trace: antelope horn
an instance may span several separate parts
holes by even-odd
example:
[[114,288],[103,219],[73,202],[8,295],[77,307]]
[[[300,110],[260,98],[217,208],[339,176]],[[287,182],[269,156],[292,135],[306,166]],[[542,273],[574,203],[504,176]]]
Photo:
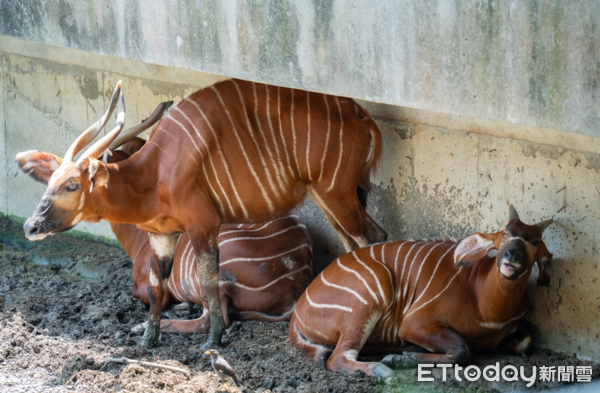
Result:
[[125,118],[125,106],[124,102],[123,93],[120,93],[119,100],[117,120],[115,127],[111,131],[105,135],[86,150],[78,160],[76,164],[78,167],[82,167],[82,165],[85,159],[91,156],[97,158],[110,144],[118,135],[122,129],[124,124]]
[[509,206],[509,221],[516,219],[520,220],[519,216],[516,210],[511,203]]
[[121,86],[121,81],[119,81],[116,86],[110,101],[109,107],[103,116],[95,123],[91,126],[78,137],[69,148],[64,158],[63,162],[72,162],[73,158],[86,146],[94,139],[105,125],[115,109],[120,92]]
[[117,148],[127,142],[152,126],[159,120],[160,120],[166,111],[173,103],[173,101],[169,101],[167,102],[160,103],[150,116],[145,120],[141,123],[131,128],[120,133],[118,137],[110,144],[109,149],[113,150]]
[[542,232],[542,233],[553,223],[553,219],[547,219],[549,220],[545,220],[538,223],[536,225],[541,228]]

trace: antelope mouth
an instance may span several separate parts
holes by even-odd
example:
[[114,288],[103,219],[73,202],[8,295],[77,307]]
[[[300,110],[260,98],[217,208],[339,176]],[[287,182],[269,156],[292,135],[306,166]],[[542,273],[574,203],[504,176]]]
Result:
[[505,260],[502,260],[500,266],[500,270],[502,274],[506,276],[510,276],[514,274],[516,270],[520,269],[521,265],[519,264],[512,263]]

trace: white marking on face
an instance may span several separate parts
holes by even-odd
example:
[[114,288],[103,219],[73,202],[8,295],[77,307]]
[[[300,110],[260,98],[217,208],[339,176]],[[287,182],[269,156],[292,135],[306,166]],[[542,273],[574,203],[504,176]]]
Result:
[[83,215],[83,214],[81,211],[73,220],[71,223],[71,226],[75,226],[76,224],[80,222]]

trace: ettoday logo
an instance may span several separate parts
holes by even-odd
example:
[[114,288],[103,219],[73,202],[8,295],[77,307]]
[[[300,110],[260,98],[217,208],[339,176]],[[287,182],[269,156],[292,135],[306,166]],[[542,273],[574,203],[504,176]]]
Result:
[[418,381],[434,381],[431,368],[442,368],[442,380],[446,382],[448,369],[454,369],[454,378],[460,382],[464,379],[468,381],[477,381],[481,378],[491,382],[500,382],[501,379],[506,382],[517,381],[521,380],[527,382],[527,387],[531,387],[537,380],[544,381],[571,382],[591,382],[592,366],[542,366],[538,367],[534,366],[528,371],[521,365],[518,369],[516,366],[508,365],[501,368],[499,361],[492,365],[488,365],[481,370],[478,366],[472,365],[465,367],[449,364],[418,364]]

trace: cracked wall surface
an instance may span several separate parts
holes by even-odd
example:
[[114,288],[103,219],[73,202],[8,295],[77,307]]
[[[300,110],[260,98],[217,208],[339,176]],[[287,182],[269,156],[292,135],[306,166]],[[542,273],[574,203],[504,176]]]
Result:
[[[547,129],[515,126],[411,109],[364,102],[382,131],[384,151],[368,200],[368,211],[389,234],[389,239],[454,237],[460,238],[476,231],[495,232],[507,223],[508,203],[513,203],[525,222],[532,223],[552,217],[557,222],[547,230],[544,239],[554,256],[551,288],[536,287],[533,276],[528,289],[532,299],[532,308],[527,317],[535,334],[535,345],[600,360],[600,342],[597,328],[600,324],[600,276],[598,248],[600,233],[600,138],[572,139],[573,132],[563,139],[557,129],[549,139]],[[3,92],[0,96],[0,206],[3,213],[25,218],[33,211],[45,188],[21,173],[13,162],[14,155],[22,150],[38,149],[62,155],[74,138],[102,113],[117,80],[122,79],[127,108],[127,128],[145,118],[159,102],[178,99],[199,88],[214,83],[220,77],[186,70],[163,67],[15,40],[11,51],[0,52]],[[295,211],[306,224],[314,241],[315,269],[317,273],[344,252],[342,244],[320,210],[309,198]],[[78,225],[76,229],[103,236],[112,236],[107,223]]]

